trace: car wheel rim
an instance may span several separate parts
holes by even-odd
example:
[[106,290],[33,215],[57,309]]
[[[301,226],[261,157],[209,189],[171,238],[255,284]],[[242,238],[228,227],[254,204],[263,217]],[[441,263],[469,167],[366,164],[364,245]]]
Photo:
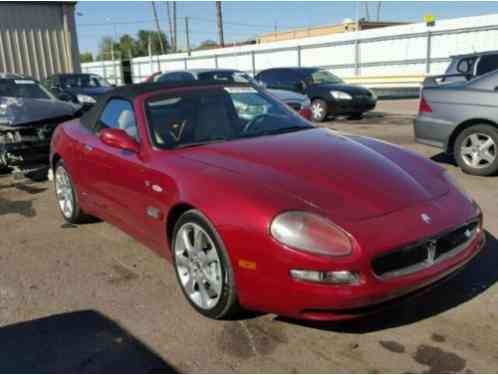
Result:
[[497,147],[493,139],[488,135],[481,133],[473,133],[464,139],[461,149],[461,156],[464,162],[469,166],[473,168],[480,169],[487,167],[495,162],[497,155]]
[[190,300],[199,307],[206,310],[212,309],[218,302],[221,296],[223,284],[221,264],[215,244],[207,232],[198,225],[193,223],[186,223],[178,230],[175,242],[175,264],[181,285]]
[[313,116],[314,119],[321,119],[323,116],[324,108],[318,103],[314,103],[311,107],[311,109]]
[[57,200],[62,213],[63,213],[64,217],[69,218],[72,216],[74,208],[74,201],[72,187],[69,177],[66,171],[63,167],[59,167],[56,172],[55,179],[55,187]]

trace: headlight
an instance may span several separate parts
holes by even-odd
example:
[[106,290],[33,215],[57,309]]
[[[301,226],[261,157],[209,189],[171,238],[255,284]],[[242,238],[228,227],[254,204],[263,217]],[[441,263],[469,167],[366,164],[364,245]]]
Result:
[[475,204],[475,200],[467,192],[456,179],[456,178],[447,171],[444,171],[442,175],[445,180],[457,190],[462,194],[471,202]]
[[338,256],[343,256],[351,254],[352,250],[352,244],[350,238],[346,232],[327,219],[315,214],[297,211],[290,211],[279,215],[272,221],[270,231],[273,238],[285,245],[300,250],[321,255]]
[[77,97],[78,102],[84,104],[95,104],[96,102],[96,101],[93,97],[86,95],[82,94],[78,94]]
[[349,94],[341,91],[330,91],[330,93],[335,99],[342,100],[351,100],[352,98],[353,97]]

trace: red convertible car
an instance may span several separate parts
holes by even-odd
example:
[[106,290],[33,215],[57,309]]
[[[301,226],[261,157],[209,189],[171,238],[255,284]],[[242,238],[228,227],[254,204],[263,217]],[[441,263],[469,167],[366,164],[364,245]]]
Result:
[[323,128],[317,128],[265,93],[248,85],[190,81],[171,83],[147,83],[115,89],[99,99],[96,105],[80,119],[69,121],[58,127],[52,139],[51,160],[58,205],[66,222],[77,223],[89,215],[111,222],[173,263],[181,289],[190,303],[198,312],[212,318],[224,318],[243,308],[303,319],[326,320],[352,318],[399,300],[403,296],[433,284],[458,270],[478,253],[484,242],[481,210],[439,166],[419,155],[371,138],[343,134]]

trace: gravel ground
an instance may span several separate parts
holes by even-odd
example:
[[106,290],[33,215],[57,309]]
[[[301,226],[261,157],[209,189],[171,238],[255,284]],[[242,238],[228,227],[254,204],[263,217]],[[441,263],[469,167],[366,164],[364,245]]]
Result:
[[498,368],[498,329],[494,324],[498,317],[498,240],[498,206],[496,202],[497,177],[483,178],[464,175],[438,150],[413,143],[412,123],[417,101],[405,100],[380,102],[377,111],[358,121],[336,120],[324,125],[343,131],[380,138],[426,155],[450,170],[483,207],[488,240],[486,248],[458,275],[424,295],[415,298],[382,313],[351,322],[315,324],[293,321],[271,315],[250,315],[239,321],[210,321],[196,314],[183,298],[170,265],[117,229],[103,222],[77,226],[64,225],[56,207],[52,187],[46,182],[15,181],[9,176],[0,177],[0,340],[0,372],[159,372],[164,371],[197,372],[211,371],[358,372],[496,372]]

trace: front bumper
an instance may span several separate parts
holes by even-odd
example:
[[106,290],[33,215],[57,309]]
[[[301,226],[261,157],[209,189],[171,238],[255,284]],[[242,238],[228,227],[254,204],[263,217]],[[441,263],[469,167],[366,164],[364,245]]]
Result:
[[[463,249],[454,255],[410,274],[384,279],[374,274],[371,262],[381,254],[385,254],[422,239],[430,239],[450,229],[459,227],[462,223],[462,218],[472,219],[481,214],[480,210],[469,203],[467,204],[458,193],[452,190],[444,197],[377,218],[354,223],[349,227],[340,223],[355,238],[357,243],[351,256],[337,258],[322,257],[286,248],[270,239],[252,237],[243,243],[259,243],[257,247],[240,248],[229,255],[234,261],[236,281],[241,304],[247,308],[300,319],[315,320],[340,320],[354,318],[374,311],[402,297],[428,287],[451,275],[460,269],[477,254],[484,244],[484,233],[481,229]],[[302,269],[326,272],[346,270],[354,272],[360,276],[361,282],[353,285],[338,285],[314,283],[295,280],[288,274],[291,269]],[[240,240],[241,233],[221,233],[229,250],[233,249]],[[254,260],[254,266],[251,270],[238,267],[238,262],[241,258],[245,260]],[[433,220],[431,225],[424,224],[420,218],[421,213],[427,213]]]
[[327,102],[328,108],[328,114],[333,115],[344,115],[361,114],[373,110],[376,106],[377,100],[372,97],[353,97],[353,100],[332,100]]
[[28,169],[35,166],[48,165],[50,148],[51,137],[57,124],[49,124],[44,126],[35,126],[3,127],[0,131],[0,166],[21,169]]
[[331,304],[330,292],[324,289],[320,290],[302,287],[300,291],[311,301],[313,306],[302,309],[293,317],[308,320],[324,320],[328,321],[352,319],[376,312],[393,305],[415,294],[426,291],[440,282],[454,275],[478,254],[485,244],[485,235],[482,231],[474,242],[457,256],[437,266],[415,274],[386,281],[370,280],[357,287],[353,286],[339,294],[340,304]]

